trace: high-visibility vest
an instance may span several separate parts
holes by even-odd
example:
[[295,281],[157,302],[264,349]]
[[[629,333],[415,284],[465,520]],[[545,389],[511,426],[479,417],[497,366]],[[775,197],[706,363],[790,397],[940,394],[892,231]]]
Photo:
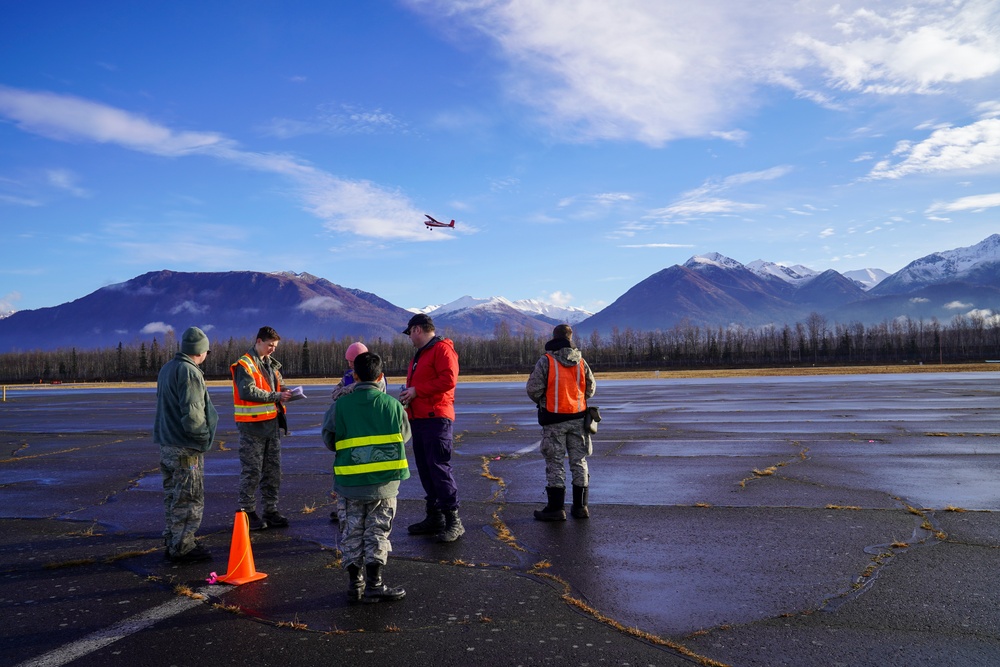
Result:
[[235,363],[231,365],[231,374],[233,381],[234,418],[236,422],[257,422],[278,418],[278,408],[275,402],[265,403],[260,403],[242,400],[236,383],[236,369],[239,364],[253,377],[256,386],[266,392],[281,391],[280,378],[276,376],[276,387],[272,389],[267,377],[259,370],[254,360],[249,354],[245,354]]
[[550,354],[546,354],[549,360],[548,381],[545,409],[550,413],[569,414],[581,413],[586,410],[586,378],[582,358],[575,367],[567,367],[560,363]]
[[405,412],[397,401],[375,388],[362,385],[361,389],[338,398],[335,425],[336,430],[334,471],[337,485],[350,486],[372,485],[407,479],[409,475],[402,432],[406,419]]

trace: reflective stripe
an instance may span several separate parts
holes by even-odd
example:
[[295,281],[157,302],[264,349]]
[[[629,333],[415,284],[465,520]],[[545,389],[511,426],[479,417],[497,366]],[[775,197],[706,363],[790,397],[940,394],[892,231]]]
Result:
[[345,449],[362,446],[372,445],[395,444],[402,443],[403,439],[400,433],[383,435],[363,436],[336,441],[335,446],[337,450]]
[[401,470],[408,469],[408,462],[404,459],[398,460],[390,460],[370,463],[342,466],[335,466],[334,471],[336,475],[346,475],[361,474],[394,470]]
[[234,406],[234,413],[240,415],[258,416],[262,415],[266,415],[270,413],[277,413],[277,411],[273,404],[252,404],[254,405],[238,406]]
[[231,365],[231,373],[233,384],[234,418],[236,422],[257,422],[278,418],[278,409],[275,403],[261,403],[244,400],[240,398],[238,389],[236,385],[236,365],[241,365],[252,377],[256,386],[260,389],[267,392],[276,391],[281,391],[280,378],[277,373],[275,379],[278,386],[273,390],[267,378],[259,369],[250,355],[246,354],[240,357],[238,361]]

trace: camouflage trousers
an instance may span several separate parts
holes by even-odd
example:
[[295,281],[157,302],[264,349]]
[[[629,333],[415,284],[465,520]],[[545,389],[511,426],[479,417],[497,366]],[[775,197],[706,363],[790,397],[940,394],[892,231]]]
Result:
[[546,486],[566,488],[566,480],[564,460],[568,455],[573,486],[589,486],[589,470],[586,457],[592,453],[592,441],[589,433],[584,433],[583,418],[543,426],[540,450],[545,460]]
[[257,510],[256,492],[259,486],[264,512],[277,511],[281,477],[281,462],[280,437],[275,430],[275,435],[263,436],[247,434],[241,428],[239,439],[239,455],[241,466],[239,489],[239,509],[249,512]]
[[342,555],[342,564],[345,569],[350,565],[362,566],[372,562],[385,565],[391,548],[389,537],[397,505],[397,498],[365,501],[346,498],[341,495],[336,499],[340,533],[339,547]]
[[165,528],[163,532],[164,543],[171,555],[180,555],[186,553],[196,546],[195,533],[202,523],[204,507],[204,454],[188,448],[165,445],[160,445],[160,465],[163,481],[164,496]]

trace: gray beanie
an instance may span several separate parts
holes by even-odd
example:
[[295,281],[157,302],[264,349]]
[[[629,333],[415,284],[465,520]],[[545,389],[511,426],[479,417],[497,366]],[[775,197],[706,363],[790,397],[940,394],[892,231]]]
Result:
[[209,340],[205,333],[198,327],[190,327],[182,334],[181,352],[187,355],[193,356],[209,351]]

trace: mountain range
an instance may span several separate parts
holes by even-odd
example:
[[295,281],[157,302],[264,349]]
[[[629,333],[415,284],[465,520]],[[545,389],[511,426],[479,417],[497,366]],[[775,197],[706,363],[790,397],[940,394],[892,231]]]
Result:
[[153,340],[196,323],[214,340],[252,337],[262,324],[274,326],[283,337],[297,340],[362,339],[367,341],[398,336],[414,312],[430,313],[439,331],[451,335],[493,337],[502,322],[513,335],[526,331],[547,336],[555,323],[570,322],[581,336],[629,328],[640,331],[663,330],[685,324],[708,327],[784,325],[801,322],[815,312],[832,322],[873,324],[900,317],[948,322],[957,315],[990,317],[1000,312],[1000,234],[995,234],[973,246],[935,253],[918,259],[892,275],[875,268],[842,274],[757,260],[746,265],[717,253],[699,255],[647,277],[597,314],[531,300],[511,301],[502,297],[480,298],[464,297],[448,304],[405,309],[361,289],[344,287],[307,273],[242,271],[209,273],[188,273],[165,270],[147,273],[122,283],[107,286],[74,301],[54,307],[20,311],[0,319],[0,352],[76,347],[84,349]]

